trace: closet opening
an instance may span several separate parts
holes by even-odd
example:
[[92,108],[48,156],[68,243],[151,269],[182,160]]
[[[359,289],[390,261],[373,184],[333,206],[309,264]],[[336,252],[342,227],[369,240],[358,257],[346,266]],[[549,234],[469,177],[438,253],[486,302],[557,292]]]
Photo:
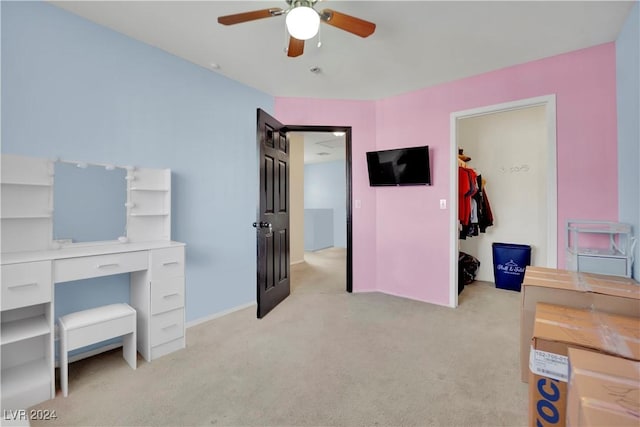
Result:
[[[451,116],[450,306],[457,307],[459,292],[466,279],[494,283],[492,243],[529,244],[532,249],[531,265],[557,267],[556,115],[555,115],[555,94],[452,113]],[[474,259],[480,262],[473,279],[464,268],[463,262],[473,270]],[[462,197],[460,189],[476,186],[476,193],[465,191],[467,197]],[[479,191],[481,197],[475,197],[472,205],[468,193],[476,194]]]

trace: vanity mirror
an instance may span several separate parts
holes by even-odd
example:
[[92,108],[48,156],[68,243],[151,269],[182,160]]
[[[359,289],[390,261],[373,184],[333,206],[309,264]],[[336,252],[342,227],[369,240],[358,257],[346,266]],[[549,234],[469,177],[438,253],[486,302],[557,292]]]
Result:
[[171,237],[171,171],[167,169],[154,169],[73,162],[2,154],[0,172],[1,195],[0,212],[0,232],[2,253],[57,249],[77,245],[85,246],[95,243],[111,243],[169,241]]
[[59,160],[54,163],[53,220],[53,241],[58,244],[65,245],[73,243],[80,243],[118,240],[126,236],[127,213],[126,209],[127,195],[127,171],[124,167],[63,161]]

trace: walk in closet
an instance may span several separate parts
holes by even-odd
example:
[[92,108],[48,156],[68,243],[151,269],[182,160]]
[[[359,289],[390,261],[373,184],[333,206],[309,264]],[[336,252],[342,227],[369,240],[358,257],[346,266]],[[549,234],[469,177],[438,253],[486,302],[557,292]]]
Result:
[[[476,185],[483,197],[488,201],[490,216],[478,219],[477,225],[466,226],[467,222],[473,224],[472,218],[467,219],[467,199],[459,198],[459,218],[461,225],[458,235],[460,251],[477,259],[480,264],[474,280],[494,282],[492,244],[497,242],[530,245],[532,249],[532,265],[548,266],[548,208],[549,156],[546,107],[541,105],[472,116],[459,120],[457,127],[457,148],[462,151],[459,161],[459,192],[467,192],[469,187],[467,183],[473,180],[473,172],[481,178]],[[489,217],[491,225],[486,222]]]

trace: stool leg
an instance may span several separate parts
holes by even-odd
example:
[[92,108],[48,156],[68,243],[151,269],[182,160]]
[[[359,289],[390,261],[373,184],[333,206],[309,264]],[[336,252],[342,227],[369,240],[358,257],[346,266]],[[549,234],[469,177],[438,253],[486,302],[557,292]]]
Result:
[[136,369],[137,365],[137,360],[136,337],[135,332],[131,333],[123,336],[123,357],[127,362],[132,369]]
[[68,397],[68,363],[67,340],[67,336],[66,331],[61,327],[60,342],[60,358],[59,362],[60,372],[60,380],[62,392],[64,397]]

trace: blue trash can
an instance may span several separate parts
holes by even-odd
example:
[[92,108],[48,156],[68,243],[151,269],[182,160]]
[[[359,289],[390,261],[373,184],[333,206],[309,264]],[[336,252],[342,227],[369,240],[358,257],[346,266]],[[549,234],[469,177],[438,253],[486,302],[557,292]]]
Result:
[[520,291],[526,268],[531,262],[531,247],[526,245],[507,243],[496,243],[492,243],[494,275],[495,283],[497,288]]

